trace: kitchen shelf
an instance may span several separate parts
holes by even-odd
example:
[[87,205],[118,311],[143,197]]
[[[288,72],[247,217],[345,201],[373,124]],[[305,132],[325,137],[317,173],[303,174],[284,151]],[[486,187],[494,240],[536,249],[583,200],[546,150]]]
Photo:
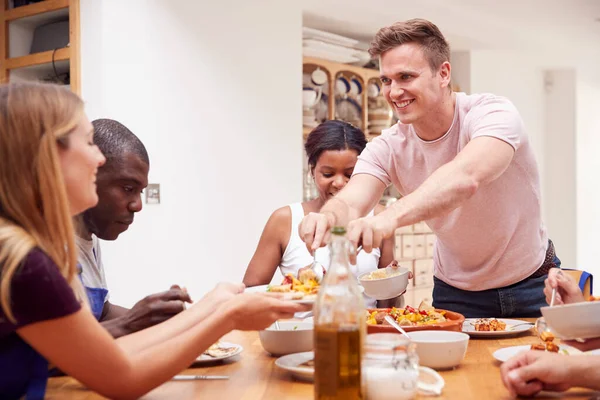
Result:
[[[45,51],[47,52],[36,53],[24,56],[6,59],[5,64],[5,68],[9,70],[33,66],[43,64],[52,64],[52,56],[54,51]],[[54,55],[54,62],[70,60],[70,49],[66,47],[61,49],[57,49]]]
[[[8,9],[8,1],[2,1],[0,8],[0,22],[3,35],[0,39],[0,83],[5,83],[14,80],[22,80],[45,81],[53,79],[57,75],[69,77],[70,89],[77,94],[81,93],[80,50],[80,0],[45,0],[40,2],[24,6]],[[65,20],[69,21],[69,45],[63,48],[31,54],[22,55],[26,51],[12,49],[12,58],[9,46],[13,46],[13,41],[9,41],[9,35],[15,35],[12,28],[19,28],[15,32],[32,32],[38,27],[46,24]],[[20,48],[28,45],[19,44]],[[62,83],[59,78],[56,83]],[[10,73],[14,72],[13,78]]]
[[13,8],[5,11],[4,18],[6,22],[34,16],[42,14],[69,8],[69,0],[46,0],[44,1],[24,6]]

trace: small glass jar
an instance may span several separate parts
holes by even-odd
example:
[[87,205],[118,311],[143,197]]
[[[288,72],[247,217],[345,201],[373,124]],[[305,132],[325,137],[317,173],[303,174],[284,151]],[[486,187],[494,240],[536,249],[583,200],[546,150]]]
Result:
[[367,335],[363,365],[366,400],[383,400],[392,399],[397,400],[412,399],[417,395],[419,375],[419,361],[414,344],[402,336],[396,334],[381,333]]

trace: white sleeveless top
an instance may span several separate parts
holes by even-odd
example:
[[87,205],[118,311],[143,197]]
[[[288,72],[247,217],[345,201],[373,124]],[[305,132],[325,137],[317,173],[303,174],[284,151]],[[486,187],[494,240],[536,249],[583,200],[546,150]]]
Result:
[[[289,205],[292,217],[291,230],[289,241],[279,265],[280,271],[283,276],[291,272],[295,277],[300,269],[313,263],[313,257],[309,252],[298,233],[298,227],[304,217],[304,211],[301,203],[294,203]],[[381,251],[377,248],[370,253],[361,250],[357,256],[357,265],[353,272],[358,276],[364,273],[377,270]],[[328,247],[322,247],[316,250],[316,260],[327,270],[330,263],[330,253]],[[375,300],[366,296],[364,298],[366,307],[370,308],[375,307]],[[375,213],[373,210],[366,216],[371,216]]]

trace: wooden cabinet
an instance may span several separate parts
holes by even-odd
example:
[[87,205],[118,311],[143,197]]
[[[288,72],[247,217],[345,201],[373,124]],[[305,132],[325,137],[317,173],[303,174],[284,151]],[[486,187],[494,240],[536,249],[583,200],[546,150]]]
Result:
[[433,252],[435,240],[435,236],[424,222],[408,226],[402,227],[396,230],[395,235],[395,239],[394,258],[398,261],[400,265],[413,271],[414,278],[409,284],[405,298],[405,305],[418,306],[422,300],[432,303],[433,275]]
[[[303,89],[318,88],[321,92],[320,103],[316,107],[317,124],[327,119],[335,119],[344,120],[362,129],[368,139],[379,135],[382,129],[392,125],[393,112],[381,94],[381,84],[378,70],[368,69],[346,64],[337,63],[311,57],[303,57]],[[319,86],[310,80],[310,75],[318,69],[326,73],[327,82]],[[303,125],[303,137],[307,136],[314,127]]]
[[[0,84],[19,79],[24,80],[45,81],[69,85],[70,89],[80,95],[80,36],[79,13],[79,0],[47,0],[14,8],[9,8],[9,0],[3,0],[0,9],[0,21],[2,25],[2,37],[0,41]],[[36,27],[60,21],[68,21],[68,46],[30,54],[31,43]]]

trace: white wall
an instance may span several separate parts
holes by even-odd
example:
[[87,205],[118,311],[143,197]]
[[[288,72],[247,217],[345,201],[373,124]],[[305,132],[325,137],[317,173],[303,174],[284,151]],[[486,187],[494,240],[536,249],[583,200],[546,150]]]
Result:
[[543,200],[546,207],[545,223],[550,233],[563,267],[568,268],[577,268],[576,259],[577,228],[576,207],[577,188],[576,183],[576,111],[577,107],[576,96],[576,73],[574,69],[554,70],[545,71],[544,76],[545,99],[544,104],[544,134],[545,178],[542,183],[543,193]]
[[195,298],[221,280],[240,281],[266,221],[273,209],[302,198],[301,105],[301,9],[292,3],[274,0],[202,2],[183,0],[81,0],[82,52],[82,92],[90,118],[106,117],[122,121],[145,143],[151,158],[150,183],[161,183],[161,205],[147,205],[130,228],[116,242],[102,242],[104,262],[113,302],[128,306],[150,293],[167,289],[171,283],[186,285]]
[[459,87],[460,91],[469,94],[471,93],[471,56],[469,51],[457,51],[451,53],[451,69],[452,81],[454,85]]
[[506,97],[514,103],[522,116],[527,132],[531,141],[540,170],[542,181],[544,177],[543,114],[544,91],[543,86],[543,70],[539,67],[537,58],[515,51],[478,50],[471,52],[471,93],[492,93]]
[[[578,268],[593,273],[596,277],[596,287],[600,276],[600,186],[600,112],[599,108],[600,90],[600,79],[598,75],[598,66],[600,62],[600,55],[594,60],[590,59],[588,68],[584,66],[577,69],[577,92],[576,96],[577,110],[577,161],[576,165],[577,173],[577,256]],[[599,293],[597,288],[594,293]]]

